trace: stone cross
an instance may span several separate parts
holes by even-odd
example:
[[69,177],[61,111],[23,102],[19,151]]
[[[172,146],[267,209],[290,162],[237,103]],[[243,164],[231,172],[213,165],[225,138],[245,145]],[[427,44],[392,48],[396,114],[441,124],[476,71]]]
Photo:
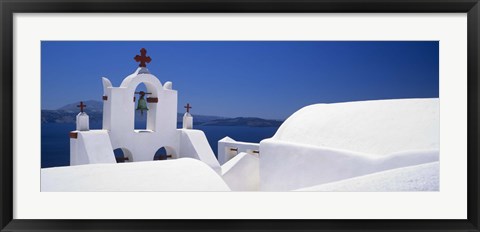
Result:
[[81,112],[84,112],[84,107],[86,107],[86,104],[85,106],[82,100],[80,103],[81,104],[76,106],[79,107],[80,107]]
[[187,113],[189,113],[190,108],[192,108],[188,102],[186,106],[183,107],[187,109]]
[[142,48],[140,51],[141,55],[136,55],[134,58],[134,59],[136,62],[140,62],[139,67],[146,67],[146,63],[150,63],[151,59],[149,56],[146,56],[146,52],[147,52],[145,48]]

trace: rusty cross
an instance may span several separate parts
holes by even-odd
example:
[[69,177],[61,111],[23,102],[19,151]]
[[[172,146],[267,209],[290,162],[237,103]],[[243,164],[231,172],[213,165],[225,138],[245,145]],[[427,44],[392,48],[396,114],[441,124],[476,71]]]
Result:
[[142,48],[140,51],[141,55],[136,55],[134,58],[134,59],[136,62],[140,62],[139,67],[146,67],[146,63],[150,63],[151,59],[148,55],[147,57],[146,54],[147,52],[145,48]]
[[84,112],[84,107],[85,109],[86,105],[85,106],[82,100],[80,103],[81,104],[76,106],[79,107],[80,107],[81,112]]
[[183,107],[187,109],[187,113],[189,113],[190,108],[192,108],[188,102],[186,106]]

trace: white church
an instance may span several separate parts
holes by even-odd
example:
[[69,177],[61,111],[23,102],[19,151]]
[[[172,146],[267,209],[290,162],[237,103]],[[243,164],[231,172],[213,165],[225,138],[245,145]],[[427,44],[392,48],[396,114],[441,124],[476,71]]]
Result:
[[[151,59],[143,48],[134,59],[141,64],[134,72],[126,77],[117,88],[107,78],[103,77],[103,129],[90,131],[88,115],[83,111],[84,105],[80,104],[80,112],[77,116],[77,130],[70,132],[70,166],[64,167],[45,168],[41,170],[41,190],[49,192],[134,191],[439,191],[439,98],[381,100],[309,105],[297,111],[284,122],[272,138],[267,138],[258,143],[240,142],[228,137],[218,141],[218,160],[211,148],[203,131],[193,128],[193,117],[189,112],[189,104],[183,119],[183,129],[177,129],[177,92],[170,81],[163,83],[146,68]],[[147,115],[146,129],[138,130],[134,125],[136,100]],[[161,148],[165,148],[168,158],[164,160],[154,160],[154,154]],[[125,162],[117,163],[114,152],[117,148],[122,150]],[[142,82],[146,87],[146,91],[134,92]]]

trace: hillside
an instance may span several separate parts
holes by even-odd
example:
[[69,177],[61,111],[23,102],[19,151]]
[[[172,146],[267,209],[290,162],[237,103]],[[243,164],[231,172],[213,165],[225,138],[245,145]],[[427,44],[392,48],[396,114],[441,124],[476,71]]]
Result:
[[209,121],[201,124],[203,126],[240,126],[259,127],[277,127],[281,125],[283,121],[265,119],[252,117],[236,117],[238,118],[234,118],[218,119]]
[[[270,127],[272,126],[277,127],[281,125],[281,121],[263,119],[259,118],[245,117],[229,118],[217,116],[192,114],[194,118],[194,125],[217,126],[239,126],[262,127]],[[75,123],[76,117],[79,111],[78,104],[80,103],[71,103],[54,110],[41,110],[41,123]],[[85,111],[89,116],[91,123],[101,123],[103,116],[103,104],[101,101],[89,100],[83,102],[86,106]],[[141,122],[146,121],[146,114],[141,115],[139,111],[135,111],[136,116],[135,118],[136,122]],[[183,121],[183,113],[177,113],[177,121],[180,125]]]
[[[103,104],[101,101],[91,100],[87,100],[89,101],[84,101],[85,106],[86,104],[85,110],[87,113],[96,112],[102,112],[103,110]],[[75,103],[71,103],[57,109],[57,111],[61,111],[78,113],[79,111],[79,107],[76,106],[80,104],[77,102]]]

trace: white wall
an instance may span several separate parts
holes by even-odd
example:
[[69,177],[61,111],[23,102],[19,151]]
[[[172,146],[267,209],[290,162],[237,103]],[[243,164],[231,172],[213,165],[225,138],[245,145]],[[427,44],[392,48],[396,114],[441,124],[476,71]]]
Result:
[[225,164],[228,161],[233,158],[238,154],[242,153],[242,152],[257,156],[260,154],[255,152],[259,151],[259,143],[238,142],[227,136],[227,137],[224,138],[218,141],[218,160],[221,165]]
[[430,99],[403,99],[364,101],[327,104],[317,104],[304,107],[289,117],[281,126],[272,138],[260,142],[260,168],[261,190],[272,191],[284,191],[316,185],[393,168],[419,164],[438,160],[439,142],[439,102],[437,97]]
[[188,157],[200,160],[207,164],[219,174],[221,173],[220,165],[213,152],[203,131],[199,130],[187,129],[178,129],[181,135],[180,144],[180,157]]
[[400,168],[383,171],[330,183],[315,186],[296,190],[297,191],[331,191],[354,192],[393,192],[406,191],[410,192],[425,191],[439,191],[439,162],[432,162],[423,164]]
[[221,167],[222,171],[222,177],[226,183],[227,183],[231,190],[236,191],[258,191],[260,186],[259,165],[259,160],[258,156],[242,152],[230,160]]
[[271,139],[265,139],[260,144],[260,190],[267,191],[285,191],[317,185],[389,169],[408,166],[437,161],[439,160],[439,154],[438,150],[425,150],[409,151],[381,156],[370,155],[368,154],[331,148],[322,147],[279,141]]
[[94,130],[90,131],[74,131],[74,133],[77,133],[77,138],[70,138],[70,165],[92,164],[101,163],[116,163],[116,161],[110,141],[108,133],[106,130]]

